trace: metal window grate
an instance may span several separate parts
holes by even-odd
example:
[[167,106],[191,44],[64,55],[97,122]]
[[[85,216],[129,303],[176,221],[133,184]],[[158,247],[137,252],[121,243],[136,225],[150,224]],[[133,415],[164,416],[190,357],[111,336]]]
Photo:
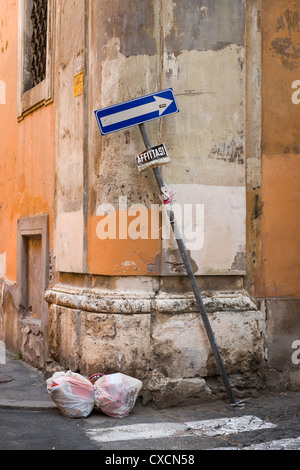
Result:
[[32,85],[35,86],[46,78],[46,69],[47,47],[47,18],[48,0],[33,0],[33,4],[31,17],[32,23],[32,28],[33,28],[31,41],[32,57],[31,69],[32,81]]

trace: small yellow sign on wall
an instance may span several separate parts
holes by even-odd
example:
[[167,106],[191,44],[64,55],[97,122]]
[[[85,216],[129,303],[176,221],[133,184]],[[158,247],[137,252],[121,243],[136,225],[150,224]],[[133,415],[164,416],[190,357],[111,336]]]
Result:
[[83,94],[83,89],[84,75],[83,71],[74,76],[74,98],[79,96]]

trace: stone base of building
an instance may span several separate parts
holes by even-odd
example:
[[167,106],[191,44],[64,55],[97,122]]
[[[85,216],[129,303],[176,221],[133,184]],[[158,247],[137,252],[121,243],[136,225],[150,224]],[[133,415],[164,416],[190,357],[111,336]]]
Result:
[[[157,281],[139,283],[130,279],[125,281],[125,285],[106,285],[107,289],[99,288],[99,284],[88,288],[76,287],[73,277],[70,283],[59,283],[47,291],[45,296],[49,312],[48,322],[25,316],[16,284],[0,281],[0,338],[5,344],[7,351],[20,354],[26,362],[43,371],[47,377],[60,368],[77,371],[86,376],[99,372],[109,373],[120,372],[139,378],[143,382],[142,399],[144,404],[151,403],[160,408],[185,403],[193,403],[227,396],[193,295],[187,292],[185,281],[171,279],[166,288],[162,288]],[[245,398],[270,390],[275,391],[300,390],[300,342],[298,314],[300,306],[299,299],[262,299],[254,303],[243,289],[209,290],[201,289],[204,303],[235,397]]]
[[[219,376],[219,372],[202,321],[192,294],[184,295],[177,295],[166,293],[125,292],[121,293],[104,292],[98,289],[69,288],[64,285],[57,285],[45,294],[50,309],[49,349],[51,358],[66,369],[78,371],[87,376],[100,372],[108,373],[120,372],[140,379],[143,383],[142,397],[144,403],[152,402],[159,407],[171,406],[189,402],[208,400],[224,395],[224,388]],[[257,382],[261,374],[264,346],[264,317],[244,291],[234,292],[216,292],[203,295],[203,299],[227,373],[233,382],[236,393],[240,396],[251,388],[257,391]]]

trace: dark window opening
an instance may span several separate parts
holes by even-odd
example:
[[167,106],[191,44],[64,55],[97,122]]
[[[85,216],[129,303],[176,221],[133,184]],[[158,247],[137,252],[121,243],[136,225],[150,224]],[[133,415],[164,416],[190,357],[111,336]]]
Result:
[[32,7],[31,18],[32,26],[31,49],[32,60],[31,63],[31,69],[32,87],[37,85],[46,78],[46,70],[47,48],[47,20],[48,0],[32,0]]

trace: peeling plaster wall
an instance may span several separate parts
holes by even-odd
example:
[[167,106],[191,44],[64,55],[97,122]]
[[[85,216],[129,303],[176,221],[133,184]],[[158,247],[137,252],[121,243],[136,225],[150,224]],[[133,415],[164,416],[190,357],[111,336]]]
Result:
[[[241,258],[241,263],[235,266],[235,272],[242,274],[245,270],[245,152],[245,52],[244,45],[245,23],[245,2],[197,2],[193,9],[190,2],[164,2],[163,21],[165,39],[163,61],[164,84],[174,88],[181,113],[172,120],[163,120],[163,138],[172,157],[172,164],[164,169],[164,176],[170,187],[176,191],[175,202],[188,201],[196,204],[201,202],[205,205],[204,228],[205,238],[203,247],[191,253],[197,274],[228,274],[233,273],[234,258]],[[172,259],[169,255],[170,249],[163,245],[163,266],[172,266]],[[180,258],[177,254],[177,264]]]
[[55,210],[56,214],[55,233],[55,247],[56,269],[60,271],[81,273],[85,271],[85,262],[83,253],[85,240],[85,233],[83,209],[84,201],[84,140],[85,136],[84,105],[84,91],[78,96],[74,96],[74,76],[84,71],[85,27],[85,2],[68,0],[65,3],[58,2],[56,34],[57,53],[56,60],[56,100],[58,105],[56,111],[56,193]]
[[[89,213],[87,230],[88,270],[96,274],[130,274],[171,275],[178,271],[166,268],[173,263],[168,244],[159,245],[151,240],[125,241],[99,240],[96,233],[97,221],[97,206],[108,202],[118,208],[118,197],[128,197],[129,204],[144,204],[149,210],[152,204],[159,204],[158,192],[152,172],[138,174],[134,158],[144,147],[137,127],[101,138],[92,110],[140,96],[159,89],[173,87],[181,113],[146,125],[152,145],[165,141],[172,163],[162,170],[166,183],[177,190],[175,202],[180,205],[196,188],[205,187],[205,197],[201,199],[201,191],[189,202],[201,204],[221,196],[222,188],[227,187],[228,194],[225,198],[229,205],[233,224],[228,218],[228,213],[220,207],[217,211],[208,204],[205,208],[204,226],[207,242],[220,253],[218,258],[206,257],[207,247],[199,247],[192,256],[198,263],[196,274],[245,274],[245,216],[245,50],[244,45],[245,23],[245,3],[240,1],[200,2],[146,1],[129,12],[121,2],[115,2],[112,9],[110,3],[101,2],[102,18],[95,14],[100,8],[100,4],[94,0],[90,11],[91,31],[89,42],[90,79],[89,98],[91,108],[89,150],[92,157],[89,162]],[[215,234],[216,225],[226,227],[227,239],[223,237],[222,230]],[[230,202],[230,194],[234,194],[236,211]],[[242,261],[234,265],[237,258]],[[209,236],[214,232],[213,241]]]
[[[153,174],[138,174],[135,162],[135,156],[143,147],[142,139],[137,127],[101,138],[93,113],[96,109],[139,96],[160,88],[160,1],[131,2],[125,6],[124,2],[116,1],[112,9],[110,1],[92,1],[90,13],[89,62],[90,66],[89,73],[90,86],[89,91],[89,155],[89,197],[87,235],[87,259],[88,271],[94,274],[113,275],[134,275],[149,274],[147,265],[156,266],[160,251],[159,240],[119,240],[100,240],[97,236],[97,225],[101,219],[97,215],[97,210],[100,204],[112,204],[119,214],[119,197],[128,198],[128,208],[133,204],[143,204],[148,210],[152,204],[160,202],[155,190]],[[154,123],[149,135],[156,135],[159,129],[159,123]],[[103,13],[100,18],[97,14],[100,9]],[[150,274],[160,274],[158,269]]]
[[[177,219],[184,240],[194,267],[194,275],[240,274],[245,272],[245,252],[246,248],[245,231],[245,188],[240,186],[234,187],[228,186],[185,184],[175,184],[171,186],[175,193],[176,204],[174,206],[175,211],[178,203],[180,210],[178,212],[181,217]],[[164,255],[162,262],[162,271],[163,275],[185,274],[185,269],[177,249],[176,240],[172,236],[170,240],[166,238],[163,242]],[[163,221],[163,225],[167,223],[167,216]],[[193,209],[187,209],[193,205]],[[203,216],[201,210],[203,206]]]
[[191,0],[176,1],[168,0],[163,3],[164,14],[166,29],[166,51],[178,53],[183,50],[218,50],[230,44],[244,45],[245,11],[245,1],[235,0],[199,0],[195,1]]

